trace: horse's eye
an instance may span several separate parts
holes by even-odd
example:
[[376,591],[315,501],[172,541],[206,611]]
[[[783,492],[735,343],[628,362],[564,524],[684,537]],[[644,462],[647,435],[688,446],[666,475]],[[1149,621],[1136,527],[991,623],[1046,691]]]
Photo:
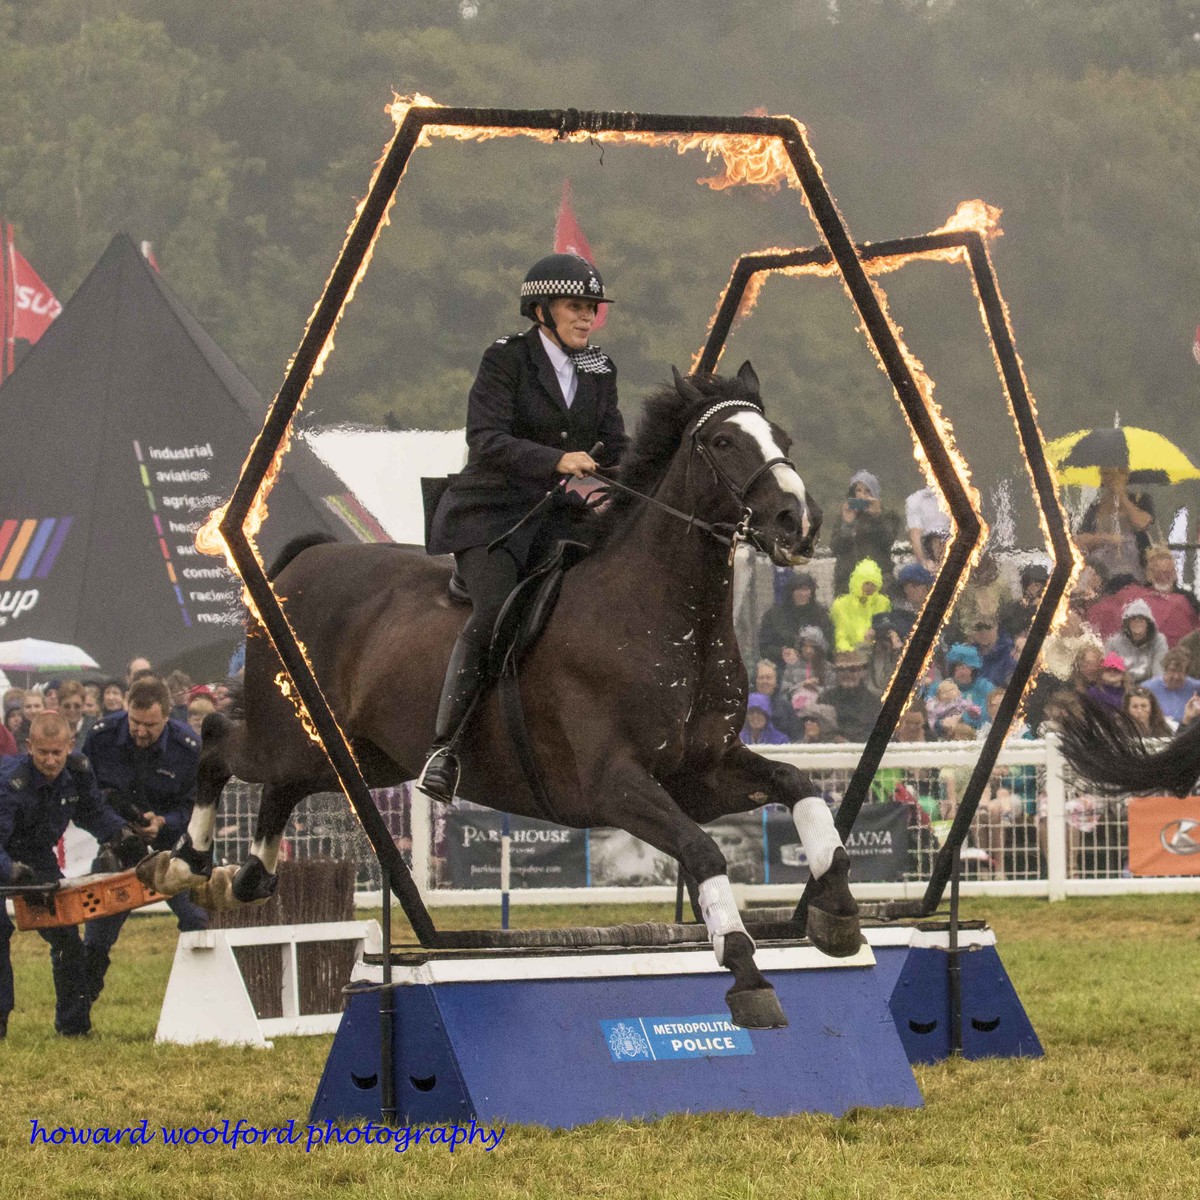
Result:
[[726,436],[722,435],[718,435],[713,440],[712,444],[713,448],[719,450],[729,448],[732,444],[731,440]]

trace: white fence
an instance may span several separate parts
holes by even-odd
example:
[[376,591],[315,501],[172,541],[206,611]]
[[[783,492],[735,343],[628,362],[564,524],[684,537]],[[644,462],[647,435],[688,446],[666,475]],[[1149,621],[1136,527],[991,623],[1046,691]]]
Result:
[[[1127,801],[1098,798],[1070,778],[1053,741],[1011,741],[1002,750],[963,851],[963,894],[1028,895],[1058,900],[1077,895],[1200,890],[1200,876],[1134,878],[1129,875]],[[923,895],[937,851],[980,750],[969,743],[894,743],[888,750],[873,783],[869,804],[900,801],[908,807],[908,845],[902,868],[889,880],[854,884],[860,899],[918,898]],[[513,886],[512,903],[534,904],[672,901],[675,893],[673,863],[632,839],[614,844],[610,832],[573,832],[588,863],[587,886]],[[407,858],[428,905],[499,904],[500,888],[449,886],[454,848],[447,843],[464,818],[461,804],[449,810],[401,787],[374,793],[384,819]],[[286,833],[285,852],[294,857],[350,858],[358,864],[357,889],[361,903],[379,903],[380,869],[350,807],[340,793],[312,796],[297,809]],[[757,860],[752,848],[758,835],[744,836],[752,815],[726,840],[713,828],[729,859],[731,877],[745,900],[789,901],[798,895],[799,884],[772,882],[764,815]],[[860,755],[861,746],[843,745],[762,747],[762,753],[802,767],[831,802],[837,804]],[[258,788],[234,780],[225,791],[215,847],[218,861],[241,862],[250,848]],[[548,829],[537,838],[571,840]],[[591,869],[605,847],[605,870]],[[735,843],[752,851],[730,850]]]

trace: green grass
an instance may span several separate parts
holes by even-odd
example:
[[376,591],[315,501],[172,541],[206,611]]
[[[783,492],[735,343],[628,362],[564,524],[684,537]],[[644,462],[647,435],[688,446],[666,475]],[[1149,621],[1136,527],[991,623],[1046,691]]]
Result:
[[[856,1110],[843,1117],[678,1116],[652,1123],[602,1123],[568,1133],[513,1127],[495,1151],[419,1147],[400,1155],[382,1147],[271,1148],[29,1146],[30,1118],[49,1125],[211,1125],[228,1116],[267,1125],[304,1120],[331,1040],[326,1037],[279,1039],[273,1051],[153,1046],[153,1032],[175,942],[172,920],[151,916],[130,921],[115,952],[107,990],[93,1013],[96,1032],[83,1042],[54,1037],[48,949],[33,933],[13,938],[18,1007],[0,1052],[0,1197],[44,1198],[245,1197],[446,1198],[469,1200],[497,1197],[680,1197],[689,1200],[954,1197],[989,1198],[1197,1197],[1200,1193],[1200,896],[1081,899],[1054,906],[1034,900],[964,902],[964,916],[986,917],[996,929],[1000,953],[1047,1051],[1044,1060],[952,1061],[916,1072],[926,1102],[923,1110]],[[515,910],[521,924],[662,919],[666,909],[648,906],[607,910]],[[445,925],[494,924],[494,914],[459,910],[438,914]]]

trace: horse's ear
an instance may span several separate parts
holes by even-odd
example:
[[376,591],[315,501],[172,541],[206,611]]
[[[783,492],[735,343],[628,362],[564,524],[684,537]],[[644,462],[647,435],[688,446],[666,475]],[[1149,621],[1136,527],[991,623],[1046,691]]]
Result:
[[705,398],[701,392],[686,378],[680,374],[673,364],[671,368],[675,387],[678,393],[686,399],[695,402],[702,402]]
[[748,393],[756,397],[760,394],[759,379],[749,360],[746,360],[739,369],[736,377]]

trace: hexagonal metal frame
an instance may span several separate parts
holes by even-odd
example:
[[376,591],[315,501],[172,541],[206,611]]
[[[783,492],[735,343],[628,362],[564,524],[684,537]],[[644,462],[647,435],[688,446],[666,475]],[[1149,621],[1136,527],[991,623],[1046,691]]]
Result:
[[918,624],[920,636],[931,643],[937,626],[930,604],[948,605],[980,535],[982,524],[904,355],[898,335],[862,265],[798,121],[787,117],[709,117],[597,111],[484,109],[413,104],[408,109],[379,166],[283,382],[246,461],[218,527],[229,556],[293,684],[316,733],[421,944],[437,946],[440,938],[417,887],[374,804],[357,762],[264,571],[246,527],[252,507],[269,493],[272,467],[327,342],[359,276],[409,160],[426,128],[552,133],[561,139],[575,134],[726,135],[773,139],[782,147],[794,171],[810,213],[849,294],[871,344],[889,377],[956,525],[942,573]]
[[[927,915],[937,908],[999,754],[1034,671],[1045,637],[1076,567],[1076,555],[1029,391],[1015,346],[1015,339],[984,237],[975,229],[888,240],[857,247],[863,263],[927,260],[955,263],[963,259],[947,259],[944,252],[963,249],[1005,396],[1026,463],[1053,566],[1025,644],[959,804],[951,829],[940,849],[919,909],[911,915]],[[947,610],[944,605],[926,622],[934,597],[949,569],[942,567],[921,618],[910,637],[883,700],[882,709],[845,792],[836,822],[843,839],[853,826],[902,711],[918,679]],[[735,265],[698,362],[699,370],[715,370],[746,290],[755,275],[798,268],[828,266],[832,257],[823,246],[785,252],[773,251],[742,256]],[[958,575],[943,590],[953,597]]]

